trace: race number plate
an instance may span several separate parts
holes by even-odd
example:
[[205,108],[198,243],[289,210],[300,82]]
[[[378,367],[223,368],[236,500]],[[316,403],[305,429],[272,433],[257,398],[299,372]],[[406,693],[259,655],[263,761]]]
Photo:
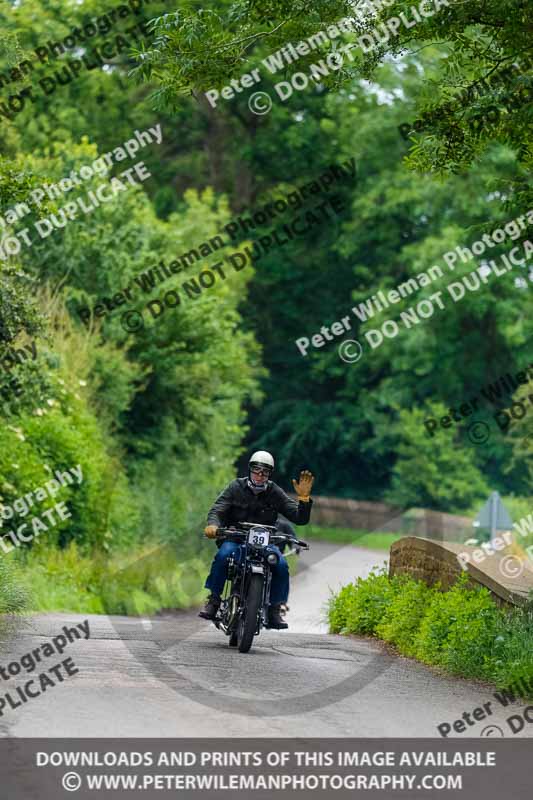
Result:
[[249,533],[248,542],[250,545],[260,547],[266,547],[269,542],[269,532],[257,529],[251,529]]

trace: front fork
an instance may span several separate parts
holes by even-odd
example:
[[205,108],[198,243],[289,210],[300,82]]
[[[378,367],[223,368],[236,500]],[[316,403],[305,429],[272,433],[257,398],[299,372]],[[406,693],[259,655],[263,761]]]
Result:
[[[242,581],[241,585],[236,585],[239,575],[239,568],[232,556],[228,561],[227,580],[226,587],[230,586],[226,597],[222,599],[223,605],[221,617],[218,622],[217,626],[223,629],[225,633],[230,634],[236,627],[245,603],[246,580]],[[262,603],[256,632],[258,636],[261,628],[267,624],[271,585],[272,573],[267,563],[262,564],[264,572]],[[240,574],[241,578],[246,577],[241,569]]]
[[261,612],[261,617],[262,623],[265,627],[268,622],[268,615],[270,600],[270,595],[272,576],[272,572],[268,565],[269,564],[265,564],[266,574],[266,580],[264,581],[263,594],[263,602]]
[[[262,599],[260,611],[258,616],[255,635],[259,635],[261,628],[267,625],[268,619],[268,611],[270,600],[270,594],[272,577],[272,573],[266,561],[262,564],[263,572],[263,586]],[[245,598],[243,589],[241,590],[240,614],[244,607]],[[251,571],[247,574],[254,574]]]

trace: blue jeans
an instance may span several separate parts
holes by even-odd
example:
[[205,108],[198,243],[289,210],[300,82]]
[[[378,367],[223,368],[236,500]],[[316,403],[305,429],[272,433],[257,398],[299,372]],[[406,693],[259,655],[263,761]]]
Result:
[[[221,596],[223,591],[227,573],[228,560],[233,554],[236,561],[240,561],[243,549],[241,544],[227,541],[222,544],[214,558],[209,575],[204,586],[216,595]],[[269,545],[266,551],[276,553],[280,559],[275,566],[271,566],[272,576],[270,598],[271,605],[277,605],[287,601],[289,592],[289,574],[288,563],[277,547]]]

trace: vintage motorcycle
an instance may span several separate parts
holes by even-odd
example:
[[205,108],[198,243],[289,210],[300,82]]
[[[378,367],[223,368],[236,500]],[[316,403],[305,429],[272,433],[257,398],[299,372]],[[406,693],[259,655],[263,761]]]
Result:
[[239,652],[245,653],[250,650],[254,636],[259,635],[261,628],[267,626],[272,574],[270,566],[276,564],[279,558],[276,553],[269,549],[269,545],[280,545],[287,543],[302,549],[310,549],[307,543],[280,532],[276,527],[252,523],[239,523],[236,528],[218,528],[216,541],[232,541],[241,545],[241,554],[238,560],[233,556],[229,559],[226,585],[217,615],[213,621],[216,627],[229,636],[229,646],[238,648]]

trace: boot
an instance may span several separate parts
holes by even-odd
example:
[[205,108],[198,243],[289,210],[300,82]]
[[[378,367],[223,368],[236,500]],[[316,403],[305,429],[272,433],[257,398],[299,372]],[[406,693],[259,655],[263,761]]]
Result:
[[284,622],[281,613],[281,604],[269,607],[268,620],[268,628],[277,629],[286,629],[289,627],[287,623]]
[[199,612],[198,616],[207,620],[214,620],[218,611],[221,602],[221,598],[217,595],[211,594],[207,599],[206,603],[203,610]]

